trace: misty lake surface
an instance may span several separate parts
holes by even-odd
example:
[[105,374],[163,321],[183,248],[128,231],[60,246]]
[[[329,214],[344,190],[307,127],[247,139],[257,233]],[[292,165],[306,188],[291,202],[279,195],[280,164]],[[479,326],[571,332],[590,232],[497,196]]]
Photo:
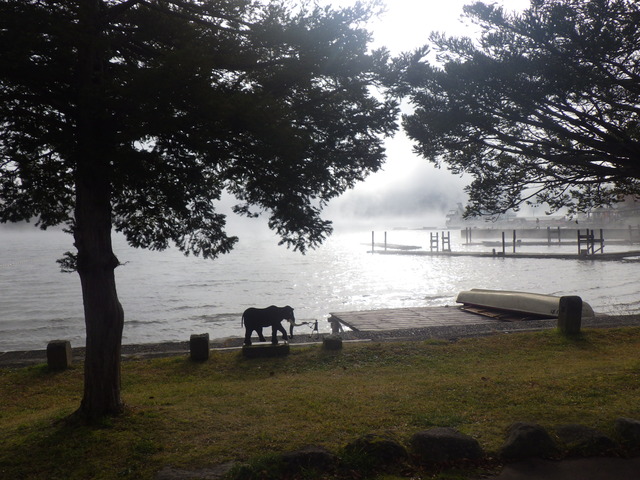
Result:
[[[617,261],[401,256],[370,255],[371,230],[358,232],[336,233],[318,249],[302,255],[277,245],[277,239],[269,235],[244,235],[233,252],[214,261],[185,256],[175,249],[157,252],[130,248],[120,234],[114,234],[114,251],[123,265],[116,269],[118,293],[125,312],[124,344],[188,340],[192,333],[208,333],[212,339],[244,335],[240,321],[242,312],[250,306],[289,305],[294,307],[298,321],[318,319],[321,333],[331,329],[326,320],[331,312],[388,308],[454,305],[457,292],[473,288],[509,289],[560,295],[579,295],[599,313],[617,314],[640,313],[640,296],[638,290],[638,260]],[[78,274],[61,273],[55,261],[72,248],[72,237],[60,231],[42,231],[30,227],[26,229],[0,229],[0,351],[43,349],[51,339],[69,339],[73,347],[83,346],[85,331]],[[387,233],[389,243],[421,246],[429,250],[429,230],[394,230]],[[451,231],[452,250],[492,251],[489,246],[463,246],[460,231]],[[531,246],[530,251],[554,253],[565,252],[574,253],[577,247],[563,246]],[[296,334],[309,334],[310,327],[296,327]],[[631,248],[611,246],[606,252]],[[376,241],[383,241],[383,231],[376,233]]]

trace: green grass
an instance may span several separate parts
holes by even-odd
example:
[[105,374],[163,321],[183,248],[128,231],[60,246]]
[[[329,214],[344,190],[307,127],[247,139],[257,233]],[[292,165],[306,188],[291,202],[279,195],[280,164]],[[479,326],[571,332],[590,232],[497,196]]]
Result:
[[532,421],[547,426],[577,422],[609,432],[617,416],[640,418],[639,392],[640,386],[640,327],[608,330],[588,330],[576,339],[568,339],[552,331],[463,340],[457,342],[345,343],[342,352],[325,352],[319,347],[293,348],[287,358],[247,360],[237,351],[213,352],[209,361],[195,364],[184,357],[123,362],[123,397],[128,407],[125,415],[105,420],[98,426],[72,426],[63,420],[79,406],[82,390],[82,365],[60,373],[49,373],[45,366],[0,370],[0,478],[31,479],[85,479],[150,478],[165,465],[191,469],[292,450],[310,444],[321,444],[335,452],[359,436],[368,433],[390,434],[405,444],[414,432],[435,426],[451,426],[476,438],[487,451],[496,451],[503,441],[505,428],[514,421]]

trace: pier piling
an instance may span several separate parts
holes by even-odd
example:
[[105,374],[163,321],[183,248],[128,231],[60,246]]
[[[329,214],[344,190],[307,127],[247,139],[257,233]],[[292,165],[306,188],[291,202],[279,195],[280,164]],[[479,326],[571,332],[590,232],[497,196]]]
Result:
[[439,250],[439,237],[437,232],[433,233],[432,231],[430,234],[430,251],[433,252],[438,252]]

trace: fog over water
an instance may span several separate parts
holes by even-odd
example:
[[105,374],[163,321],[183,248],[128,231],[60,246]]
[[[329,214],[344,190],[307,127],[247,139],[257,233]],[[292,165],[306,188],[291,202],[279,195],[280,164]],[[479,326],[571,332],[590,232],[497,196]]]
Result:
[[[213,261],[184,256],[175,249],[157,252],[129,248],[121,235],[115,235],[114,248],[123,265],[116,270],[118,293],[125,311],[124,344],[187,340],[192,333],[209,333],[211,338],[243,336],[240,321],[242,311],[249,306],[292,305],[299,320],[319,319],[321,332],[329,332],[328,315],[333,312],[398,307],[453,305],[458,291],[473,288],[512,289],[562,295],[578,294],[598,311],[605,313],[640,313],[638,293],[638,263],[616,261],[461,258],[370,255],[371,228],[348,229],[341,227],[322,247],[303,256],[279,246],[264,224],[246,220],[229,227],[242,235],[240,245],[231,253]],[[69,339],[74,347],[84,345],[85,332],[78,275],[60,273],[55,260],[71,247],[71,236],[59,231],[40,231],[32,227],[25,229],[0,228],[0,351],[45,348],[48,340]],[[428,250],[429,230],[391,230],[396,224],[388,225],[388,242],[418,245]],[[456,250],[472,248],[461,245],[460,234],[452,231],[452,248]],[[539,251],[573,251],[575,247],[535,247]],[[311,331],[305,326],[297,328],[297,333],[306,334]],[[382,241],[384,230],[377,230],[377,240]]]

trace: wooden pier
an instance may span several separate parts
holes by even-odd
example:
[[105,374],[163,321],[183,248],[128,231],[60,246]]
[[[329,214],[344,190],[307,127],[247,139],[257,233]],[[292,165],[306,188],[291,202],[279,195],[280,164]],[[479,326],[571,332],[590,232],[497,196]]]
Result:
[[608,261],[621,260],[631,258],[640,258],[640,250],[636,250],[621,252],[609,252],[586,255],[585,254],[557,253],[515,252],[506,252],[498,251],[488,252],[454,251],[398,250],[386,249],[388,250],[374,250],[369,253],[385,255],[402,255],[425,256],[466,257],[503,258],[555,259],[570,260],[593,260]]
[[501,322],[496,319],[463,311],[459,306],[425,307],[403,308],[342,312],[331,313],[328,321],[333,324],[337,322],[355,331],[382,331],[432,327],[463,326],[486,324],[495,324]]
[[[384,339],[389,332],[396,332],[389,338],[400,339],[413,339],[415,334],[422,338],[442,338],[446,339],[552,329],[557,327],[558,318],[540,318],[526,317],[511,313],[491,317],[463,310],[461,305],[436,307],[417,307],[331,313],[328,320],[337,334],[340,327],[346,327],[361,335],[370,334],[372,338]],[[582,328],[613,328],[627,326],[640,326],[640,314],[614,315],[600,314],[596,313],[595,317],[582,317]],[[420,334],[414,331],[421,329]]]
[[[421,246],[393,244],[387,242],[387,232],[384,232],[384,243],[375,243],[375,232],[372,232],[370,253],[389,255],[438,256],[463,257],[510,258],[581,260],[620,260],[632,258],[640,258],[640,250],[633,250],[614,252],[605,252],[604,229],[599,229],[599,236],[596,236],[595,230],[586,229],[584,234],[579,230],[574,230],[575,236],[571,241],[562,238],[561,230],[529,230],[521,231],[513,230],[510,241],[504,231],[498,232],[494,230],[489,231],[495,236],[499,232],[502,241],[489,241],[485,240],[480,244],[471,242],[471,234],[477,232],[472,229],[465,229],[466,246],[477,245],[502,247],[489,252],[471,251],[467,250],[455,252],[451,250],[450,232],[442,232],[441,237],[438,232],[430,234],[430,245],[429,250],[422,250]],[[545,245],[549,246],[568,245],[577,245],[576,253],[517,252],[517,249],[528,246],[540,246]],[[516,237],[525,233],[528,238],[535,238],[546,231],[548,239],[546,243],[537,240],[524,242]],[[629,239],[616,239],[607,241],[608,244],[632,244],[634,229],[629,228],[630,235]],[[552,231],[557,234],[557,241],[551,242]],[[487,235],[487,230],[481,230],[482,234]],[[440,237],[442,241],[442,248],[440,248]]]

